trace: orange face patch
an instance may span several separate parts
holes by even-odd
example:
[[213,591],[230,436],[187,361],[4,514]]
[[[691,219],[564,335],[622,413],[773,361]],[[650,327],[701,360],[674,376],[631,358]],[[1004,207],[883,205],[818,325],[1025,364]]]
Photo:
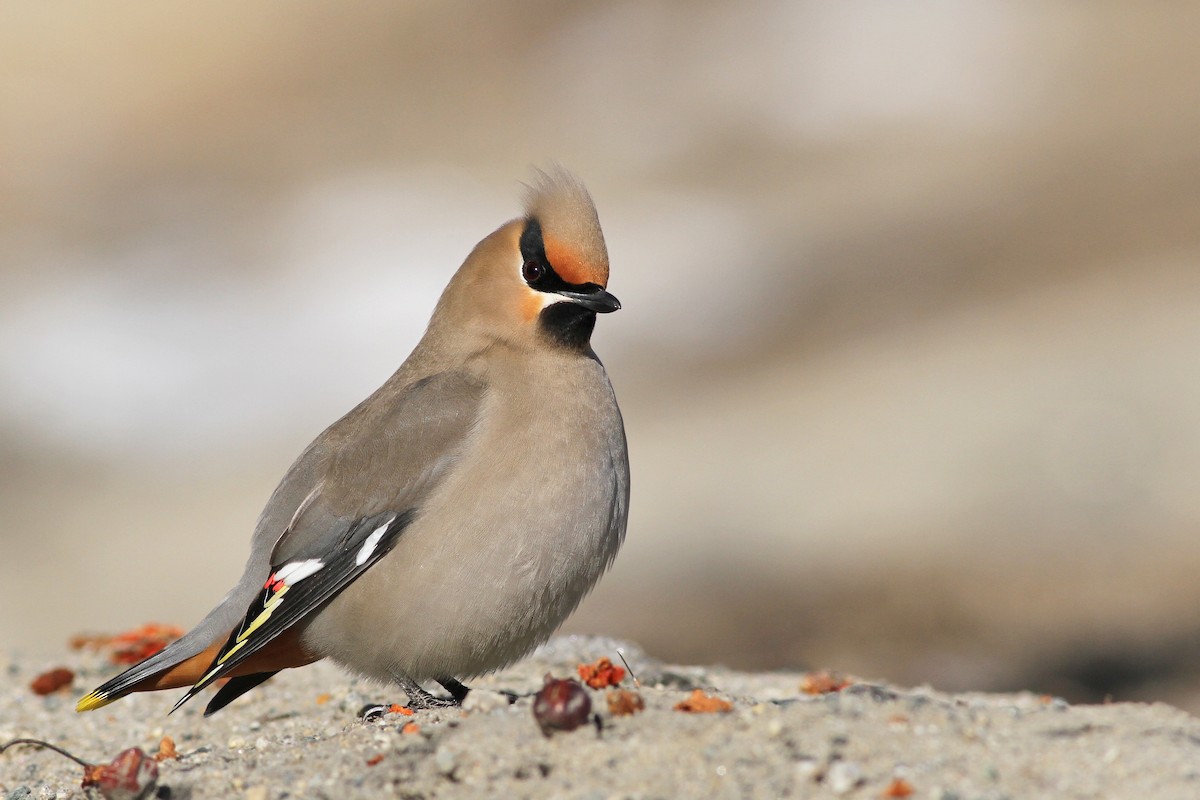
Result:
[[577,284],[595,283],[602,287],[606,285],[607,275],[602,275],[585,262],[582,256],[575,250],[550,237],[544,237],[544,246],[547,259],[554,270],[566,283]]
[[544,306],[545,301],[542,293],[529,289],[527,294],[522,303],[522,311],[523,317],[528,323],[537,318]]

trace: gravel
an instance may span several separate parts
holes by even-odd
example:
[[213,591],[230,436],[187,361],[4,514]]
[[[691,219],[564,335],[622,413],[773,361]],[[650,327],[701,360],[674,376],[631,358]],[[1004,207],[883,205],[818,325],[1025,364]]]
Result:
[[[161,762],[158,796],[176,798],[334,798],[388,796],[411,798],[504,797],[608,798],[747,797],[934,798],[938,800],[1000,800],[1004,798],[1200,798],[1200,721],[1166,704],[1075,705],[1035,694],[957,694],[860,682],[833,694],[803,695],[800,673],[743,673],[722,668],[661,665],[632,644],[599,637],[560,637],[508,670],[475,680],[466,708],[386,714],[364,724],[356,714],[369,703],[404,701],[400,692],[351,677],[327,663],[285,672],[211,718],[203,719],[204,697],[167,717],[178,691],[132,696],[93,713],[75,714],[75,700],[114,671],[98,654],[66,653],[56,662],[0,655],[0,672],[7,676],[0,701],[0,742],[21,736],[49,740],[92,762],[104,762],[134,745],[154,754],[165,735],[174,738],[180,757]],[[600,723],[546,738],[531,717],[532,696],[546,675],[574,676],[577,664],[608,656],[615,661],[620,647],[639,678],[646,711],[632,716],[610,716],[602,690],[591,694]],[[51,752],[20,746],[0,754],[0,798],[64,798],[80,796],[81,767]],[[77,672],[72,688],[46,697],[34,696],[28,685],[40,672],[61,665]],[[692,714],[673,709],[697,687],[734,704],[730,713]]]

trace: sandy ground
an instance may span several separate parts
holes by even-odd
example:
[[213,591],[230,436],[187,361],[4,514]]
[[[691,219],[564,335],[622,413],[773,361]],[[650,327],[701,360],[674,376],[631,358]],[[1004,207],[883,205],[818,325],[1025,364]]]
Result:
[[[636,646],[606,638],[562,637],[512,668],[475,682],[465,709],[387,715],[371,723],[358,722],[357,713],[367,702],[403,699],[323,664],[284,674],[208,720],[201,716],[203,699],[168,717],[176,692],[131,697],[97,712],[78,716],[72,709],[76,698],[113,670],[96,654],[63,653],[61,664],[3,656],[6,681],[0,700],[0,738],[41,737],[60,744],[87,760],[102,761],[133,745],[154,752],[164,734],[176,740],[179,758],[162,762],[159,796],[244,798],[396,796],[410,798],[485,797],[655,798],[660,797],[910,797],[973,800],[1008,798],[1193,798],[1200,795],[1200,721],[1171,706],[1124,703],[1083,707],[1035,694],[951,694],[863,682],[823,697],[803,694],[799,673],[744,673],[717,667],[670,666],[651,659]],[[573,675],[577,663],[615,654],[621,646],[640,680],[647,710],[632,717],[611,717],[601,692],[591,693],[603,724],[545,738],[534,723],[528,695],[510,705],[498,689],[524,694],[537,689],[544,674]],[[8,798],[79,797],[80,767],[48,752],[16,747],[0,757],[0,791]],[[27,685],[41,670],[62,664],[78,672],[71,690],[41,699]],[[696,686],[732,702],[730,713],[688,714],[673,709]]]

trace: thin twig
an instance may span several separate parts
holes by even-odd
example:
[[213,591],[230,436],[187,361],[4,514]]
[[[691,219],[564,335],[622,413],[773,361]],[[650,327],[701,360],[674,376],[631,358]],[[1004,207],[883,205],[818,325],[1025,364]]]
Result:
[[48,742],[41,740],[26,738],[18,738],[10,741],[0,746],[0,753],[15,745],[22,744],[28,744],[35,745],[52,750],[68,758],[85,767],[89,768],[95,766],[79,758],[62,748]]
[[640,683],[626,659],[621,649],[617,647],[616,651],[621,660],[633,681],[636,688],[640,689]]

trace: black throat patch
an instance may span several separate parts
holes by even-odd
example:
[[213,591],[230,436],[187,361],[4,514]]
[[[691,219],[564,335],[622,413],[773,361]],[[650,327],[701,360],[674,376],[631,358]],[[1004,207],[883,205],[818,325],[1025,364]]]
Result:
[[548,306],[540,312],[538,323],[541,333],[559,346],[574,350],[585,351],[590,348],[590,340],[596,321],[596,313],[570,301],[562,301]]

